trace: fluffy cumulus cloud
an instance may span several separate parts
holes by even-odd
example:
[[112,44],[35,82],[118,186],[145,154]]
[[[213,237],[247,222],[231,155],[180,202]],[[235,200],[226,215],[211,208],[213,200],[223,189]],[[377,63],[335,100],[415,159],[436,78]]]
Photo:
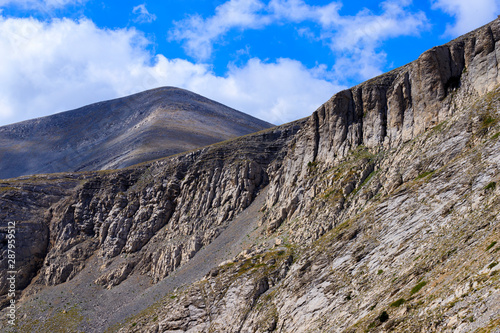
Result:
[[53,20],[50,24],[33,19],[10,19],[0,18],[0,47],[3,51],[0,55],[0,84],[3,88],[0,92],[1,109],[0,114],[4,121],[27,118],[81,106],[91,100],[95,101],[131,92],[131,80],[137,78],[139,70],[148,60],[147,54],[142,51],[147,42],[136,30],[99,30],[91,21]]
[[331,27],[340,17],[339,13],[338,13],[342,6],[341,2],[332,2],[329,4],[322,6],[312,6],[307,4],[302,0],[271,0],[268,5],[268,10],[271,16],[275,18],[275,19],[296,22],[301,22],[306,20],[310,20],[319,23],[324,27]]
[[272,63],[266,63],[254,58],[240,67],[233,67],[223,76],[217,76],[211,70],[210,65],[178,59],[168,59],[162,55],[151,55],[147,50],[148,43],[143,34],[134,29],[103,30],[96,27],[94,23],[85,19],[77,22],[65,19],[42,22],[35,19],[6,18],[0,17],[0,87],[0,125],[76,108],[90,103],[126,95],[152,88],[168,85],[182,87],[196,92],[240,110],[274,123],[281,123],[309,115],[320,104],[341,88],[324,80],[325,71],[323,67],[308,69],[296,61],[285,59]]
[[266,63],[253,57],[244,67],[232,67],[225,77],[203,76],[187,82],[187,87],[195,91],[200,91],[216,100],[223,101],[257,117],[277,124],[307,116],[335,93],[345,87],[321,79],[328,74],[323,65],[312,69],[305,68],[300,62],[289,59],[279,59],[274,63]]
[[417,35],[422,31],[429,27],[426,16],[422,11],[413,13],[405,10],[405,5],[410,4],[407,2],[388,1],[381,3],[382,14],[376,15],[367,10],[363,10],[353,17],[338,17],[335,22],[337,29],[333,34],[326,32],[326,36],[330,37],[330,48],[335,51],[342,55],[338,58],[335,68],[337,74],[345,73],[349,70],[353,73],[357,73],[361,79],[368,79],[381,73],[386,60],[386,53],[378,49],[385,40],[401,36],[408,36]]
[[445,34],[456,37],[489,22],[494,19],[499,12],[500,8],[500,0],[476,0],[472,1],[468,0],[433,0],[433,8],[442,10],[450,15],[455,17],[456,21],[454,25],[448,25]]
[[270,0],[268,7],[275,19],[296,22],[312,21],[320,26],[319,32],[315,33],[309,29],[300,30],[302,34],[312,39],[324,41],[336,55],[336,62],[332,69],[337,77],[353,77],[364,80],[382,73],[382,69],[386,62],[386,53],[379,50],[383,41],[395,37],[416,35],[429,27],[425,13],[421,11],[411,12],[407,8],[412,2],[407,0],[394,1],[392,0],[380,2],[381,14],[375,14],[366,8],[352,16],[342,16],[339,12],[342,6],[338,1],[322,6],[309,6],[302,0]]
[[230,0],[217,7],[215,15],[205,18],[198,16],[193,16],[183,21],[177,22],[176,27],[171,33],[170,38],[184,43],[187,53],[199,60],[205,60],[211,56],[213,49],[213,44],[221,41],[223,36],[232,29],[258,29],[268,25],[283,22],[291,22],[295,23],[312,22],[319,26],[316,32],[306,28],[299,29],[301,35],[328,44],[333,52],[339,56],[338,61],[333,70],[336,74],[347,73],[360,79],[367,79],[381,73],[382,67],[385,63],[385,52],[376,51],[383,41],[393,37],[415,35],[429,27],[426,16],[422,11],[412,12],[406,8],[412,3],[408,0],[390,0],[379,3],[383,13],[377,14],[365,9],[353,16],[342,16],[339,12],[342,6],[341,2],[334,2],[321,6],[315,6],[309,5],[302,0],[271,0],[267,4],[257,0]]
[[215,10],[215,15],[206,19],[198,15],[193,15],[186,19],[176,23],[176,28],[170,32],[170,39],[184,42],[186,52],[199,60],[205,60],[209,58],[212,52],[213,43],[219,41],[222,36],[232,29],[237,29],[260,28],[266,25],[269,21],[267,17],[261,15],[260,11],[264,8],[264,4],[260,1],[256,0],[230,0],[218,6]]

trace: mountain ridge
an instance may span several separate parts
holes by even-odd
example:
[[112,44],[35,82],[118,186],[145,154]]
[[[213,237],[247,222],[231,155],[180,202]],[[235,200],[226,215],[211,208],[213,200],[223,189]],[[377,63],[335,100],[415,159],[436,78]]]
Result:
[[116,99],[92,104],[81,108],[14,124],[0,127],[0,155],[2,159],[0,166],[0,178],[9,178],[27,174],[108,169],[119,168],[201,147],[213,143],[258,131],[274,125],[257,119],[196,94],[179,88],[163,87]]

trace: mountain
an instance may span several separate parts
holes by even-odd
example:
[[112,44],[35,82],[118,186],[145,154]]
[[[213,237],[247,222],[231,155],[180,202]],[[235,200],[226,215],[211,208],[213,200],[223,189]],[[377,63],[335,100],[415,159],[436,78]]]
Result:
[[0,179],[32,174],[122,168],[135,164],[187,151],[217,142],[259,131],[273,125],[250,116],[188,91],[171,87],[164,87],[109,101],[101,102],[71,111],[0,127]]
[[[2,238],[1,280],[7,279],[8,221],[16,224],[16,245],[17,327],[7,326],[8,308],[4,308],[0,322],[5,331],[44,332],[497,332],[500,325],[500,122],[500,78],[498,60],[500,49],[500,20],[496,20],[475,31],[423,53],[416,61],[335,95],[308,118],[189,152],[119,170],[50,174],[6,180],[0,183],[0,215]],[[2,306],[9,305],[8,284],[1,284]]]

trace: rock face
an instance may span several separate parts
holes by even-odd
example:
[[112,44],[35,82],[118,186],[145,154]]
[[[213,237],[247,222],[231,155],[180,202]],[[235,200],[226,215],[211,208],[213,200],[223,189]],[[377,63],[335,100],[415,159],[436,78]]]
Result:
[[[135,259],[110,271],[106,271],[95,282],[109,288],[122,282],[134,269],[150,276],[155,283],[193,257],[199,249],[216,238],[236,214],[250,205],[256,195],[269,181],[266,170],[270,162],[283,156],[282,149],[300,126],[301,121],[259,134],[234,140],[219,146],[210,146],[201,150],[122,171],[111,172],[50,175],[20,178],[1,188],[1,220],[6,226],[8,221],[16,221],[18,228],[30,236],[18,235],[21,241],[19,245],[25,252],[18,254],[18,259],[26,273],[18,276],[18,284],[25,287],[36,274],[36,282],[43,285],[57,285],[71,279],[85,267],[86,260],[96,253],[102,258],[104,267],[108,267],[119,254],[136,254]],[[3,242],[4,257],[7,255],[7,243]],[[8,286],[3,285],[0,292],[5,295]],[[6,270],[4,265],[0,278],[5,278]],[[2,238],[6,240],[7,232],[5,228]],[[59,189],[63,184],[68,190]]]
[[269,123],[260,120],[188,91],[171,87],[164,87],[122,98],[93,104],[79,109],[41,118],[0,127],[0,179],[40,173],[111,169],[120,168],[198,148],[221,141],[259,131],[271,127]]
[[[277,206],[271,215],[271,231],[286,219],[292,218],[296,211],[300,214],[309,210],[305,209],[317,195],[318,179],[308,177],[312,170],[327,170],[336,166],[352,152],[362,146],[373,155],[400,148],[433,127],[444,122],[463,110],[473,100],[496,88],[500,80],[499,70],[500,66],[496,60],[499,49],[495,44],[500,38],[500,26],[496,21],[491,24],[442,46],[436,47],[424,53],[414,62],[348,90],[340,92],[315,111],[299,134],[294,139],[293,148],[272,179],[267,207]],[[373,170],[373,163],[365,163],[352,175],[338,184],[331,182],[324,186],[343,188],[343,197],[348,195],[357,184],[361,184]],[[398,165],[393,165],[386,170],[385,190],[390,190],[403,182]],[[416,169],[417,174],[423,166],[413,165]],[[452,154],[444,149],[443,154]]]
[[[495,21],[447,44],[425,52],[417,61],[337,94],[306,119],[238,139],[128,169],[108,172],[65,174],[10,180],[0,186],[1,221],[15,220],[29,234],[38,235],[28,254],[19,255],[26,273],[20,281],[26,287],[20,312],[27,315],[19,327],[26,331],[47,330],[62,321],[74,330],[136,332],[323,332],[452,332],[489,331],[500,325],[500,295],[499,291],[500,197],[500,79],[497,53],[500,49],[500,20]],[[254,231],[240,235],[251,240],[239,255],[229,255],[227,262],[212,262],[204,278],[193,283],[190,278],[211,256],[211,244],[238,244],[226,231],[243,218],[254,222]],[[94,303],[70,296],[65,286],[72,286],[72,293],[89,289],[101,296]],[[64,316],[45,304],[49,299],[62,310],[70,306],[79,316]],[[96,319],[103,308],[110,310],[109,322]],[[263,202],[260,214],[249,208],[254,202]],[[128,297],[125,306],[108,300]],[[94,312],[85,303],[97,305]]]

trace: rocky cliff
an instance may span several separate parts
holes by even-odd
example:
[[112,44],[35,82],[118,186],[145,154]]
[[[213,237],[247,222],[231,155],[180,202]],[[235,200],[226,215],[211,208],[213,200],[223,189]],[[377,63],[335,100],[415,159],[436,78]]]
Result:
[[[362,165],[349,177],[338,177],[341,182],[336,184],[333,177],[310,177],[311,173],[327,172],[345,161],[347,156],[355,150],[364,149],[367,153],[381,156],[404,147],[427,131],[438,126],[443,127],[444,122],[468,112],[471,119],[461,131],[470,132],[474,122],[494,117],[495,106],[489,105],[482,109],[471,104],[484,98],[486,93],[494,92],[500,81],[499,67],[497,60],[500,50],[495,44],[500,38],[500,29],[497,20],[491,24],[442,46],[436,47],[424,53],[414,62],[348,90],[338,93],[313,113],[304,127],[296,137],[282,167],[275,174],[266,206],[271,207],[277,205],[271,214],[270,231],[287,219],[292,219],[296,215],[301,217],[310,215],[309,207],[317,196],[319,186],[337,189],[339,197],[348,195],[372,173],[375,165],[374,161]],[[421,157],[417,162],[403,164],[408,161],[394,161],[381,170],[385,177],[381,182],[385,187],[385,193],[405,182],[414,178],[428,167]],[[457,146],[440,149],[440,162],[435,162],[431,167],[435,170],[447,163],[462,149],[468,138],[455,138]],[[298,232],[296,237],[309,238],[304,233]],[[470,108],[478,109],[478,114],[470,114]],[[332,228],[331,224],[323,228]]]
[[[15,220],[26,235],[37,235],[35,243],[20,234],[26,254],[19,254],[23,273],[19,328],[28,331],[59,331],[182,332],[434,332],[493,332],[500,324],[499,262],[500,146],[500,88],[499,83],[500,23],[499,19],[445,45],[428,50],[414,62],[333,96],[308,118],[248,136],[143,165],[113,172],[61,174],[4,181],[0,188],[1,222]],[[102,318],[104,309],[111,314]]]

